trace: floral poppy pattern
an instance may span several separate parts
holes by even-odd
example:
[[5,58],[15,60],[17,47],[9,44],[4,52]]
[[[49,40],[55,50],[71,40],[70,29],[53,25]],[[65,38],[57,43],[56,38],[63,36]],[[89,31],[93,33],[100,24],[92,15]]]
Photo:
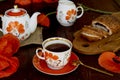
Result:
[[14,32],[12,33],[16,33],[23,34],[25,32],[24,27],[24,26],[17,21],[12,22],[12,20],[8,25],[6,29],[9,33]]
[[70,9],[72,10],[68,10],[66,14],[68,14],[66,16],[66,20],[69,21],[70,20],[74,20],[75,18],[76,13],[77,13],[75,9]]
[[58,56],[57,55],[53,55],[52,53],[45,52],[46,60],[49,58],[54,59],[52,60],[57,60],[58,58]]

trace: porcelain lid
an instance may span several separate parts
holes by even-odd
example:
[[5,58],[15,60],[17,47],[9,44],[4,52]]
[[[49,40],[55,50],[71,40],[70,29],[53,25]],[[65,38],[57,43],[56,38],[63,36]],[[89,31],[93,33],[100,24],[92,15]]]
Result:
[[25,14],[26,13],[27,13],[25,9],[19,8],[18,8],[16,4],[13,9],[11,9],[7,10],[5,14],[9,16],[20,16]]

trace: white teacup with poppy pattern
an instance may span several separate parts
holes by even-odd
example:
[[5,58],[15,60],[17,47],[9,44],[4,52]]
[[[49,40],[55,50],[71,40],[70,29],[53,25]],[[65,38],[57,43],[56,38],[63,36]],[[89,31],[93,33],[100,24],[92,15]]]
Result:
[[36,54],[39,59],[45,60],[45,61],[50,69],[57,70],[62,69],[66,64],[67,66],[68,61],[69,62],[71,54],[72,45],[71,41],[70,41],[67,39],[60,37],[51,37],[53,38],[49,38],[44,41],[43,40],[42,47],[43,48],[37,48],[36,50]]
[[[76,4],[75,6],[74,2],[67,0],[60,0],[57,8],[57,13],[56,17],[59,23],[63,26],[72,26],[76,20],[76,19],[81,17],[83,15],[84,11],[83,7],[81,6],[76,7]],[[81,12],[79,15],[78,12],[81,11]],[[79,11],[79,9],[80,9],[80,10]]]

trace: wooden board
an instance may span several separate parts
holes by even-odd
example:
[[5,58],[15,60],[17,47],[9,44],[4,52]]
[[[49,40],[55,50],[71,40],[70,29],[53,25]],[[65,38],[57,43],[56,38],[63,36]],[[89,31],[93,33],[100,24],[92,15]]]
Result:
[[82,37],[81,36],[81,32],[79,29],[78,31],[74,33],[73,48],[74,49],[78,52],[84,54],[88,55],[92,55],[99,54],[104,51],[115,51],[119,50],[120,46],[120,32],[119,32],[115,34],[113,34],[113,35],[98,41],[94,42],[90,42],[85,39]]

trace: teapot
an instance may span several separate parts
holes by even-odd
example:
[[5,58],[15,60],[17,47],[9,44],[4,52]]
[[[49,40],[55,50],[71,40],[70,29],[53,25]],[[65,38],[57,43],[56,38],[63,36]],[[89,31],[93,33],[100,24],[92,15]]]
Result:
[[41,13],[39,12],[35,12],[31,17],[30,19],[30,17],[25,9],[21,8],[18,8],[16,4],[14,7],[15,8],[8,9],[10,10],[5,11],[5,15],[2,15],[0,16],[2,21],[2,28],[0,28],[0,32],[1,30],[3,34],[5,34],[10,33],[16,36],[16,38],[17,36],[19,40],[22,41],[26,39],[30,36],[31,33],[35,32],[35,31],[37,27],[37,16]]

